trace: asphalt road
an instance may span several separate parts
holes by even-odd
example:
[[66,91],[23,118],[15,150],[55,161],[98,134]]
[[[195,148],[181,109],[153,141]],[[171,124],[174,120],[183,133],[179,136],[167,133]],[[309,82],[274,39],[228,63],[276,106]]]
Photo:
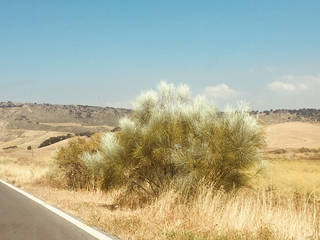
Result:
[[50,205],[46,205],[43,201],[18,189],[16,190],[0,180],[0,239],[3,240],[60,240],[84,240],[103,239],[108,240],[119,239],[111,235],[109,235],[91,228],[73,217]]

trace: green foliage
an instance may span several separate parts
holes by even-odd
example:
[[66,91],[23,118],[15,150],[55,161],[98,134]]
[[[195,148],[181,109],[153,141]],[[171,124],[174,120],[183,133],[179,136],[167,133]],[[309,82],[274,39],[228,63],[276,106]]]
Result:
[[11,146],[3,148],[3,150],[14,149],[18,147],[16,146]]
[[298,150],[302,153],[311,153],[309,152],[318,153],[320,150],[320,148],[318,149],[315,148],[313,149],[303,147]]
[[298,150],[302,153],[308,152],[311,152],[311,149],[303,147]]
[[90,137],[95,133],[89,132],[83,132],[81,133],[77,133],[74,135],[79,136],[85,136]]
[[257,119],[250,116],[249,108],[244,104],[240,104],[239,108],[235,110],[228,107],[223,112],[219,112],[213,104],[200,96],[191,100],[189,87],[182,85],[176,88],[163,82],[158,86],[159,92],[149,91],[139,97],[131,117],[125,117],[120,120],[121,131],[116,133],[106,133],[101,140],[101,151],[93,155],[86,154],[83,158],[92,174],[103,179],[105,189],[125,185],[131,190],[143,192],[148,195],[157,196],[169,188],[173,187],[188,194],[193,193],[200,184],[216,188],[222,188],[229,190],[246,185],[249,179],[248,171],[260,161],[259,149],[265,145],[263,127],[258,123]]
[[51,145],[52,144],[53,144],[66,139],[72,137],[72,135],[70,134],[65,135],[67,136],[63,136],[51,137],[48,139],[47,139],[40,144],[38,148],[40,148]]
[[95,135],[88,139],[82,138],[80,137],[69,140],[68,146],[60,148],[55,154],[53,158],[55,167],[56,166],[59,173],[55,173],[57,177],[62,175],[68,187],[72,189],[85,188],[95,188],[97,183],[96,179],[92,178],[86,166],[81,159],[81,155],[85,153],[93,153],[97,152],[99,147],[98,143],[100,139],[100,135]]

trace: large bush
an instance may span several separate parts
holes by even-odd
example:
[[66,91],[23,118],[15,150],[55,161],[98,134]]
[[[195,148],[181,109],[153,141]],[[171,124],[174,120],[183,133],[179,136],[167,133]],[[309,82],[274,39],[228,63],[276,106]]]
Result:
[[215,105],[200,96],[191,100],[189,87],[182,85],[177,88],[162,82],[158,87],[158,92],[150,91],[141,94],[134,108],[132,115],[121,119],[120,124],[121,131],[116,133],[106,133],[101,140],[101,151],[94,154],[86,154],[83,159],[91,173],[100,178],[105,189],[114,188],[125,185],[128,189],[145,192],[149,195],[157,196],[163,191],[172,187],[188,194],[193,192],[200,184],[215,188],[222,188],[229,190],[246,185],[250,177],[249,170],[261,161],[259,151],[265,144],[263,127],[257,123],[257,119],[250,116],[248,107],[242,104],[235,110],[228,107],[222,112],[218,111]]

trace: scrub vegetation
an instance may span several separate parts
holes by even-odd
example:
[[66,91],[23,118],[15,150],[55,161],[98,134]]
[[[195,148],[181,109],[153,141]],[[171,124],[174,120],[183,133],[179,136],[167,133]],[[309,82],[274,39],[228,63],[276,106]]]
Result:
[[[50,160],[38,159],[29,159],[21,160],[5,158],[0,159],[0,178],[16,185],[48,201],[83,219],[89,224],[95,225],[123,239],[184,239],[188,240],[283,239],[320,239],[320,188],[319,184],[320,166],[319,160],[292,159],[283,157],[290,154],[286,152],[276,153],[264,153],[265,139],[264,126],[254,117],[250,116],[250,109],[243,103],[236,109],[227,108],[221,111],[203,97],[191,99],[189,88],[184,85],[177,87],[162,82],[158,87],[158,92],[148,91],[140,96],[131,115],[120,120],[120,131],[111,132],[95,135],[90,138],[72,138],[67,146],[57,151]],[[307,159],[308,154],[319,154],[305,151],[300,155]]]
[[[96,182],[101,190],[106,190],[123,188],[126,196],[135,193],[145,199],[156,199],[162,194],[172,189],[192,197],[202,186],[211,189],[223,189],[228,192],[249,184],[249,180],[260,170],[261,164],[260,150],[265,146],[263,126],[258,123],[257,119],[250,116],[248,107],[242,103],[238,109],[226,108],[222,114],[214,105],[201,96],[191,100],[189,87],[182,85],[177,88],[162,82],[158,87],[158,92],[150,91],[142,94],[139,98],[131,116],[122,118],[120,122],[121,131],[115,133],[111,132],[105,133],[101,138],[98,151],[85,151],[80,160],[77,158],[78,169],[83,169],[82,175],[90,174],[91,180]],[[64,162],[70,163],[69,153],[64,153],[65,148],[57,152],[56,159],[60,168],[64,169]],[[67,174],[66,176],[69,182],[77,174]],[[80,187],[87,187],[86,183],[78,185]],[[73,145],[69,145],[69,149],[75,149]]]
[[74,190],[86,188],[87,189],[96,189],[96,181],[92,180],[90,173],[88,169],[84,164],[81,157],[84,153],[93,153],[97,152],[99,148],[100,134],[96,134],[88,138],[79,137],[71,139],[66,147],[61,148],[53,155],[50,167],[48,173],[48,175],[51,180],[52,184],[59,186],[64,186]]

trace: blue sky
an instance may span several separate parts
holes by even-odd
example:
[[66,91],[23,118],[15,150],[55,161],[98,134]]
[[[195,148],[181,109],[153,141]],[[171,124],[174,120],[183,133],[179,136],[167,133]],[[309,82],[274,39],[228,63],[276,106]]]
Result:
[[245,1],[165,1],[142,0],[138,1],[104,0],[87,1],[77,0],[34,1],[30,0],[0,0],[0,102],[10,101],[61,104],[76,104],[132,108],[131,104],[142,91],[155,88],[163,80],[177,85],[181,83],[189,85],[194,95],[204,94],[222,108],[227,104],[235,105],[241,100],[248,101],[253,110],[313,108],[320,108],[320,0],[299,1],[291,0]]

